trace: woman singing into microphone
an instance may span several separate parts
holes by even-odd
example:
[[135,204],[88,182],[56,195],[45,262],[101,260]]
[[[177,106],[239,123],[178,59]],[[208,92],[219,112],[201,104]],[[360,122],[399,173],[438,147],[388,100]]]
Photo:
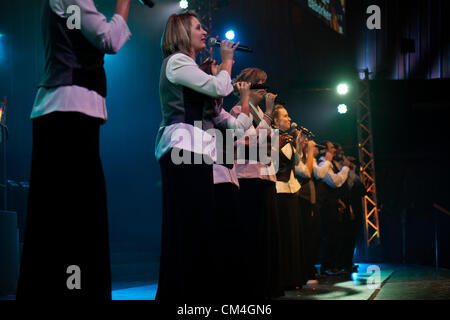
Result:
[[200,69],[195,60],[197,54],[205,48],[206,31],[202,27],[195,13],[189,11],[172,15],[168,21],[162,39],[162,50],[165,58],[162,65],[160,80],[160,96],[162,116],[162,122],[157,135],[155,155],[161,166],[163,206],[162,237],[159,282],[156,300],[167,300],[210,299],[215,270],[211,240],[215,231],[213,169],[213,162],[215,158],[214,148],[208,148],[208,144],[215,143],[213,137],[197,126],[204,120],[204,114],[208,113],[204,106],[210,106],[207,99],[227,96],[234,90],[230,79],[235,47],[232,42],[222,41],[221,50],[222,63],[216,75],[209,75]]
[[[238,299],[247,297],[248,293],[242,285],[245,280],[242,276],[243,263],[240,238],[240,234],[247,231],[241,229],[239,209],[239,184],[234,163],[234,139],[238,129],[243,133],[253,125],[249,117],[250,87],[250,82],[235,82],[234,87],[241,100],[242,111],[236,118],[222,108],[223,99],[210,99],[214,107],[211,113],[204,122],[204,129],[215,129],[217,134],[216,139],[216,150],[217,160],[213,167],[214,186],[216,210],[216,241],[218,254],[216,258],[217,268],[217,274],[220,280],[220,289],[215,293],[216,299],[233,297]],[[218,67],[215,61],[208,59],[199,67],[208,74],[217,75]],[[223,139],[217,139],[219,134]],[[226,134],[233,133],[233,135]]]
[[[240,188],[239,193],[239,204],[240,210],[239,229],[244,231],[237,234],[241,243],[242,270],[240,274],[243,282],[242,286],[247,293],[247,297],[254,299],[275,298],[283,295],[280,285],[279,276],[279,231],[275,184],[276,178],[274,165],[271,161],[267,162],[250,152],[256,141],[258,150],[268,151],[272,149],[270,144],[265,144],[260,138],[260,133],[267,132],[267,137],[273,137],[272,127],[271,129],[272,119],[271,115],[276,94],[268,93],[266,89],[255,88],[250,90],[249,104],[250,108],[250,118],[253,124],[244,134],[243,138],[237,141],[238,150],[246,149],[244,157],[238,153],[238,158],[235,165]],[[267,79],[267,73],[257,68],[246,68],[236,77],[235,81],[249,82],[253,85],[264,85]],[[243,105],[241,100],[230,112],[233,116],[238,117],[243,111]],[[265,112],[259,106],[265,98]]]
[[302,286],[305,282],[305,278],[302,253],[303,253],[302,233],[299,214],[297,193],[301,187],[295,175],[297,165],[302,165],[298,151],[300,134],[298,134],[296,139],[291,135],[287,133],[291,126],[291,120],[286,109],[281,105],[276,105],[272,114],[273,116],[273,127],[280,130],[279,141],[279,169],[276,175],[277,179],[276,183],[278,211],[280,227],[281,267],[281,273],[282,277],[281,281],[282,285],[285,290],[293,290],[297,286]]

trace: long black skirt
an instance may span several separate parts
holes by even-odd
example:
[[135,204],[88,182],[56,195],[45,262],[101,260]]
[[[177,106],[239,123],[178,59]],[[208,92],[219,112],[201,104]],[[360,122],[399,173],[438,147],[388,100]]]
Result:
[[[159,160],[162,177],[162,186],[163,206],[161,250],[159,280],[156,300],[163,301],[206,301],[215,300],[213,290],[217,276],[217,268],[215,234],[216,226],[215,213],[215,203],[213,177],[213,166],[204,163],[200,164],[185,164],[175,165],[171,159],[171,150]],[[194,154],[189,152],[189,157],[193,160]],[[182,155],[187,151],[178,150]]]
[[71,299],[106,300],[111,299],[111,291],[108,226],[105,185],[99,150],[99,128],[102,120],[74,112],[54,112],[33,120],[33,144],[29,196],[23,249],[17,295],[17,299]]
[[280,280],[280,260],[279,225],[276,198],[276,190],[274,182],[258,179],[239,179],[240,189],[239,195],[240,211],[240,221],[241,227],[244,232],[240,237],[241,246],[244,258],[242,274],[245,279],[243,285],[245,291],[248,298],[255,299],[275,298],[284,295]]
[[313,279],[317,273],[315,266],[315,264],[319,263],[319,255],[322,232],[322,221],[318,205],[316,204],[312,205],[311,202],[299,196],[299,210],[301,218],[301,222],[303,229],[304,263],[306,275],[308,279]]
[[218,271],[217,288],[214,293],[219,296],[222,301],[240,300],[246,297],[246,293],[242,285],[246,281],[242,274],[242,269],[246,267],[243,264],[244,253],[241,249],[241,238],[245,231],[240,223],[239,206],[239,188],[235,185],[231,183],[221,183],[215,185],[215,192],[217,227],[216,237],[218,246],[216,251],[218,262]]
[[303,285],[306,281],[304,262],[303,233],[299,212],[298,199],[297,194],[293,194],[277,193],[278,214],[280,223],[281,265],[282,284],[285,289],[293,289],[294,287]]

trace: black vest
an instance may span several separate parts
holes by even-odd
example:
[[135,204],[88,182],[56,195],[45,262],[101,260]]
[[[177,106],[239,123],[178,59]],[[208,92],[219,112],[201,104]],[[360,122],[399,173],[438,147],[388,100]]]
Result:
[[51,88],[66,85],[77,85],[95,91],[101,96],[106,97],[107,92],[106,77],[104,67],[104,54],[90,43],[83,35],[80,30],[76,29],[70,30],[67,26],[67,19],[59,17],[51,8],[48,0],[44,3],[42,18],[42,28],[46,60],[44,75],[38,87]]
[[168,126],[177,123],[185,123],[193,125],[195,121],[204,121],[204,110],[210,106],[211,102],[211,97],[208,96],[181,85],[171,83],[166,76],[166,70],[168,61],[175,53],[164,59],[161,69],[159,87],[162,117],[161,127]]
[[[289,140],[289,142],[283,141],[283,139],[281,131],[280,130],[280,135],[279,140],[280,138],[279,149],[279,167],[278,171],[276,175],[278,181],[284,182],[288,182],[291,176],[292,169],[293,171],[295,167],[295,160],[294,147],[293,142]],[[291,159],[288,159],[281,150],[285,145],[289,145],[292,149],[292,155]]]
[[[333,188],[331,187],[322,180],[320,180],[317,184],[317,192],[318,197],[317,199],[322,205],[327,204],[337,204],[337,203],[339,196],[339,188]],[[333,165],[331,167],[334,173],[336,174],[339,172],[336,167]]]

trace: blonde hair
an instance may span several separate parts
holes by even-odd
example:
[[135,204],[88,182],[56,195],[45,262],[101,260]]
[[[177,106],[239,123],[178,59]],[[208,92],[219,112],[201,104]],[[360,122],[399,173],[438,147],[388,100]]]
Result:
[[280,104],[276,104],[273,109],[272,114],[273,115],[271,115],[274,120],[279,118],[279,114],[281,109],[285,109],[287,112],[287,110],[284,106]]
[[191,47],[191,40],[190,35],[191,21],[193,17],[198,19],[197,14],[193,11],[186,11],[180,14],[174,14],[170,16],[167,22],[161,41],[161,46],[164,57],[165,58],[176,52],[182,52],[190,55]]
[[267,78],[267,76],[266,72],[258,68],[247,68],[243,70],[242,70],[240,74],[234,79],[233,83],[240,82],[249,82],[252,84],[256,84],[260,81],[263,80],[263,82],[266,82]]

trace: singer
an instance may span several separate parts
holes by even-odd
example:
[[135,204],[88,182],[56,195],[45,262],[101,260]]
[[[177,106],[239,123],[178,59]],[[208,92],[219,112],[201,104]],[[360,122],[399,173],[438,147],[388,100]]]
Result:
[[[214,128],[222,135],[223,139],[217,139],[217,142],[224,140],[223,145],[217,144],[216,149],[217,160],[213,167],[215,203],[217,250],[216,248],[217,275],[220,280],[220,289],[215,294],[217,301],[227,299],[231,296],[244,299],[246,292],[240,288],[245,279],[240,277],[242,268],[241,245],[238,234],[247,231],[238,229],[240,219],[238,202],[239,192],[239,185],[234,163],[234,156],[229,163],[220,160],[227,160],[227,145],[234,146],[234,138],[227,136],[225,129],[236,129],[246,131],[252,124],[249,115],[249,105],[250,83],[238,82],[233,85],[241,99],[242,113],[236,118],[222,108],[223,98],[210,100],[213,105],[211,116],[206,115],[205,121],[203,121],[204,129],[210,129]],[[217,75],[218,67],[217,62],[209,58],[199,66],[208,74]],[[223,157],[219,156],[223,149]]]
[[276,183],[278,212],[280,224],[281,270],[281,281],[282,285],[285,290],[292,290],[296,287],[302,286],[307,281],[304,265],[304,257],[303,230],[300,218],[299,211],[297,194],[301,187],[295,175],[300,171],[306,170],[306,166],[300,161],[301,145],[301,134],[297,134],[295,138],[287,132],[291,126],[291,120],[285,107],[281,105],[277,105],[272,113],[274,121],[273,126],[280,130],[279,158],[280,162]]
[[[276,177],[273,164],[266,165],[253,159],[246,159],[244,164],[235,163],[240,187],[239,195],[240,215],[240,229],[246,232],[240,236],[244,260],[242,274],[245,279],[244,287],[248,298],[261,299],[282,296],[283,292],[280,286],[279,261],[279,226],[276,199],[276,190],[275,185]],[[246,137],[257,135],[259,130],[268,130],[271,135],[273,134],[271,129],[272,121],[271,115],[276,95],[271,93],[267,93],[267,89],[250,89],[250,117],[253,124],[245,133]],[[246,68],[236,77],[235,82],[249,82],[253,85],[266,83],[267,75],[263,70],[256,68]],[[240,101],[230,112],[233,116],[238,117],[243,111]],[[258,107],[265,98],[265,111]],[[245,143],[244,140],[237,143]]]
[[[96,8],[93,0],[50,0],[44,2],[42,22],[46,61],[44,75],[40,83],[31,114],[33,125],[33,147],[26,229],[17,295],[17,299],[54,299],[111,300],[111,294],[108,227],[105,184],[99,152],[99,128],[107,119],[105,102],[106,92],[106,78],[103,63],[105,53],[113,54],[118,52],[131,35],[126,23],[131,0],[118,0],[116,12],[109,23]],[[74,4],[81,8],[81,30],[67,28],[67,7]],[[76,265],[81,272],[78,285],[74,288],[68,288],[68,266]]]
[[[204,131],[194,126],[194,122],[206,120],[204,115],[214,113],[211,98],[219,98],[229,95],[233,90],[230,78],[236,44],[224,40],[220,49],[222,60],[216,75],[210,75],[201,70],[195,61],[196,55],[206,47],[206,32],[202,27],[195,13],[187,11],[180,14],[174,14],[168,19],[162,39],[162,48],[164,59],[161,70],[160,87],[162,122],[157,135],[155,153],[160,165],[162,178],[163,214],[159,281],[156,300],[163,301],[172,300],[191,301],[190,299],[205,301],[215,299],[211,292],[217,279],[214,241],[216,226],[213,169],[212,161],[204,161],[200,164],[194,164],[195,153],[203,159],[208,156],[213,161],[216,154],[204,147],[202,139],[191,141],[179,141],[174,133],[180,129],[191,133],[195,138],[194,130],[200,130],[205,135],[209,135]],[[193,161],[176,165],[172,160],[173,154],[187,156]]]

